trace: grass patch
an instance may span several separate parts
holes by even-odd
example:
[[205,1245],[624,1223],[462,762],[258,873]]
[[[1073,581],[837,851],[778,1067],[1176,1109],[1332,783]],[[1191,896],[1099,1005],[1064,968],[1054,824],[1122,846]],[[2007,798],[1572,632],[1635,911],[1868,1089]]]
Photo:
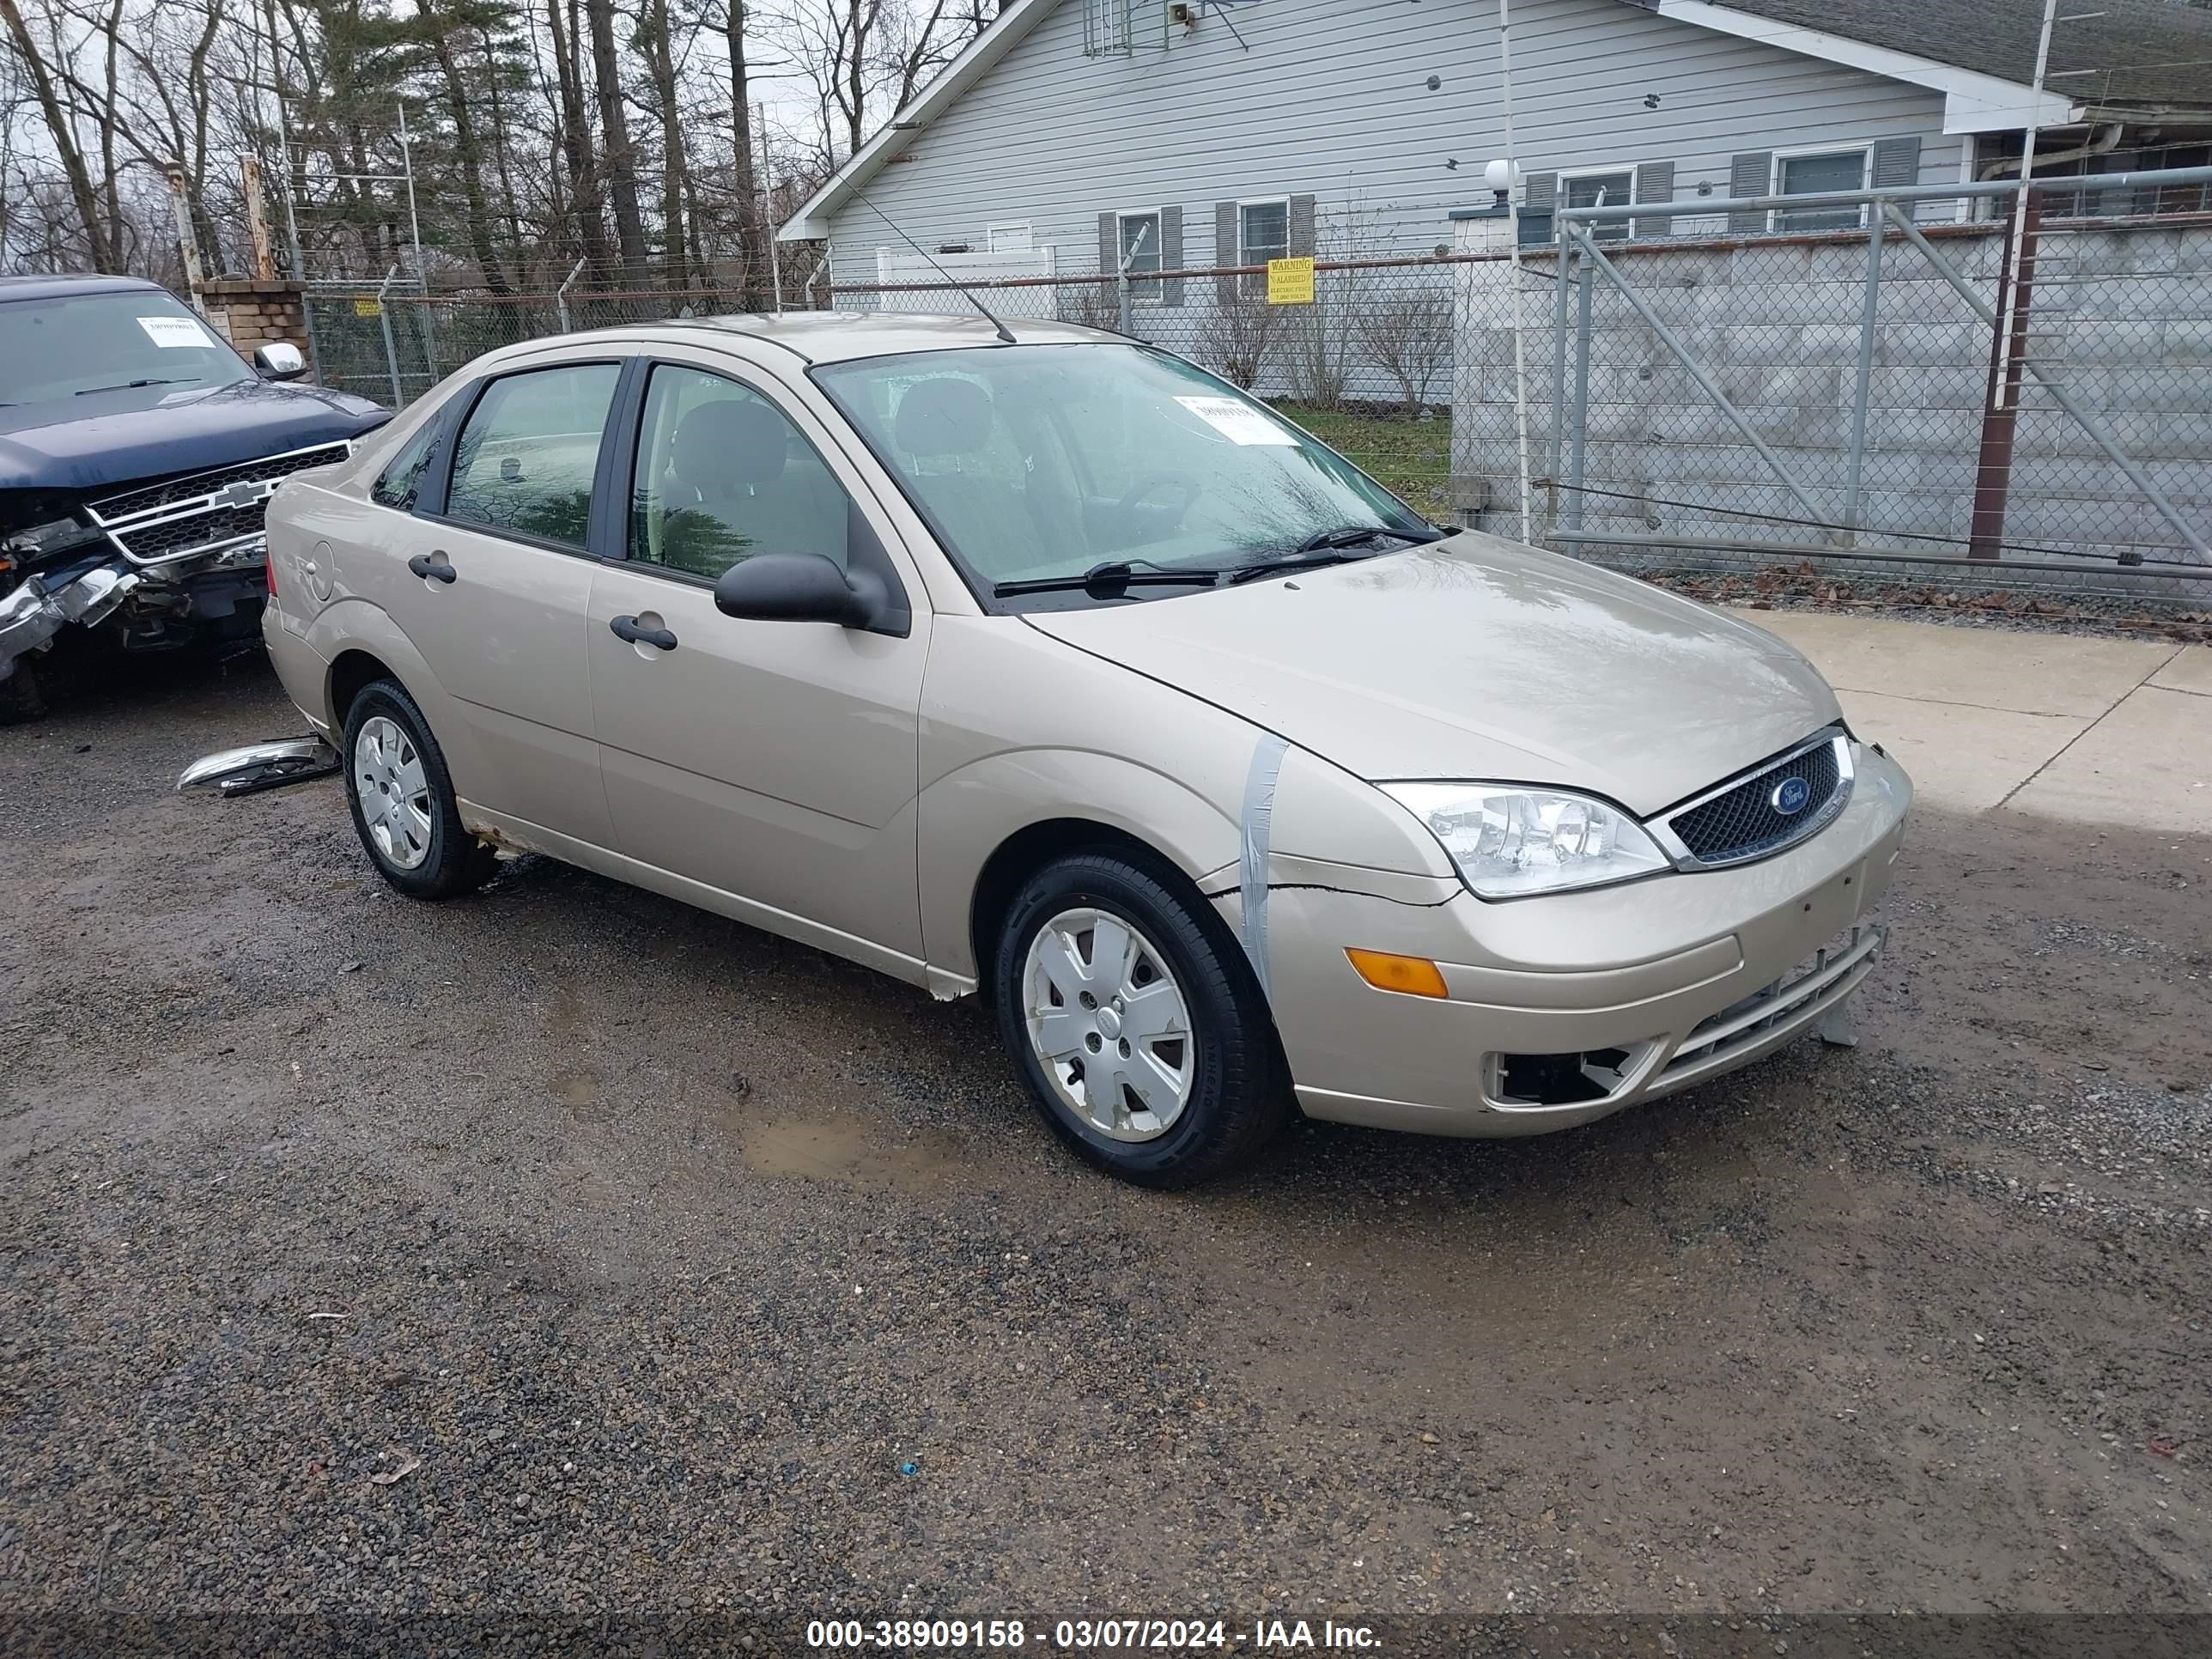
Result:
[[1285,401],[1274,405],[1281,413],[1346,456],[1392,490],[1417,512],[1432,518],[1448,518],[1451,423],[1447,412],[1432,410],[1430,418],[1409,420],[1400,415],[1368,410],[1322,410]]

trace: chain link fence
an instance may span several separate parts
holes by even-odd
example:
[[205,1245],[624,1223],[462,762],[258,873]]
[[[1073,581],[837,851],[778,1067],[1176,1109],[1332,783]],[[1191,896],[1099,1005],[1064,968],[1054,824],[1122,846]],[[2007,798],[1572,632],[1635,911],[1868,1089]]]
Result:
[[[784,308],[956,313],[979,303],[1008,319],[1059,319],[1110,329],[1169,349],[1266,399],[1373,473],[1418,511],[1609,562],[1741,570],[1799,559],[1976,586],[2027,580],[2204,600],[2212,583],[2212,167],[2035,184],[2024,238],[2013,234],[2018,183],[1561,209],[1522,228],[1553,239],[1515,250],[1503,212],[1468,215],[1448,249],[1361,258],[1356,242],[1314,262],[1310,297],[1269,299],[1267,266],[1097,270],[830,283],[825,269]],[[322,379],[386,403],[404,404],[485,349],[574,329],[771,308],[775,297],[747,286],[427,295],[394,281],[312,294],[309,311]],[[1524,432],[1532,512],[1519,511]]]
[[[2107,591],[2212,595],[2212,215],[2203,211],[2212,168],[2131,175],[2090,191],[2038,180],[2021,228],[2015,179],[1964,187],[1560,210],[1557,244],[1523,260],[1523,301],[1540,313],[1539,346],[1527,352],[1535,537],[1589,556],[1744,566],[1793,556],[1979,580],[1992,571]],[[1518,474],[1504,268],[1492,264],[1465,307],[1455,396],[1461,468],[1495,481]]]

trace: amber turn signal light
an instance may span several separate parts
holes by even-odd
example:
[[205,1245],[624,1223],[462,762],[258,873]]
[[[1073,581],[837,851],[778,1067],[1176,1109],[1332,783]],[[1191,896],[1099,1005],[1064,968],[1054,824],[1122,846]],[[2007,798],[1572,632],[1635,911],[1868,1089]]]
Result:
[[1443,1000],[1448,994],[1443,978],[1436,963],[1428,959],[1348,947],[1345,953],[1364,981],[1380,990]]

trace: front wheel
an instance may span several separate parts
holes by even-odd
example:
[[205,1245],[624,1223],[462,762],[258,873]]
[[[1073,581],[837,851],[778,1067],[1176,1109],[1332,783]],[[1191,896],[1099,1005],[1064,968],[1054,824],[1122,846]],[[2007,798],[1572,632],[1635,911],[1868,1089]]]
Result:
[[1010,908],[994,958],[994,981],[1001,1034],[1047,1123],[1078,1153],[1098,1167],[1141,1185],[1190,1185],[1249,1162],[1289,1115],[1285,1075],[1263,995],[1235,942],[1170,884],[1172,877],[1113,852],[1061,858],[1030,878]]
[[346,787],[353,822],[366,852],[386,883],[410,896],[436,900],[456,896],[479,886],[495,869],[495,854],[465,830],[443,755],[413,698],[395,680],[374,681],[358,694],[347,712],[345,723]]

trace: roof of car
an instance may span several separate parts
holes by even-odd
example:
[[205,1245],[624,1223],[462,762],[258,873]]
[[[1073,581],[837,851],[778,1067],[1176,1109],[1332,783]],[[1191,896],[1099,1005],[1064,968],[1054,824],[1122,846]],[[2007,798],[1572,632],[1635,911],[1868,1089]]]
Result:
[[11,301],[54,298],[109,291],[161,291],[158,284],[136,277],[86,274],[0,276],[0,304]]
[[[739,314],[629,325],[595,332],[590,338],[665,337],[671,328],[741,335],[779,345],[814,363],[942,349],[988,347],[1000,343],[994,322],[974,312],[956,313],[800,312],[775,314]],[[1007,317],[1004,323],[1018,344],[1119,342],[1123,337],[1078,325]]]

